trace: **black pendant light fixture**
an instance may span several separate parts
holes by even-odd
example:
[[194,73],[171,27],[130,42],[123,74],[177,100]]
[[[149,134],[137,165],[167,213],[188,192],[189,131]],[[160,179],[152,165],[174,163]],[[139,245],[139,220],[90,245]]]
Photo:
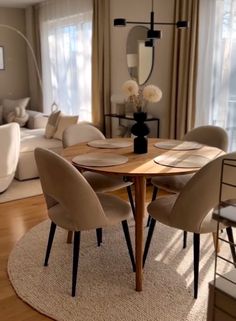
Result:
[[155,30],[154,27],[156,25],[162,25],[162,26],[166,25],[170,25],[175,26],[179,29],[184,29],[189,27],[189,25],[188,21],[179,21],[174,23],[168,22],[155,22],[154,20],[153,1],[153,0],[152,1],[152,8],[150,14],[150,20],[149,22],[137,21],[127,21],[126,19],[122,18],[118,18],[114,19],[114,26],[117,26],[124,27],[128,24],[147,25],[151,26],[150,27],[147,32],[147,39],[145,43],[145,46],[152,47],[154,44],[154,40],[157,39],[161,39],[162,35],[161,30]]

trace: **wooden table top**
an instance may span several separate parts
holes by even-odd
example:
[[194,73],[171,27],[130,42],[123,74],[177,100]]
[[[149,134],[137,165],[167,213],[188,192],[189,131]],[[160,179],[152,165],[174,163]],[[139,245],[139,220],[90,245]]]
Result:
[[[144,175],[148,177],[159,175],[161,176],[168,175],[184,174],[193,173],[199,170],[199,167],[195,168],[181,168],[165,166],[160,165],[154,162],[154,158],[165,153],[166,156],[173,155],[180,157],[186,155],[198,155],[206,157],[210,160],[215,158],[223,154],[222,150],[214,147],[204,146],[199,149],[179,151],[175,150],[166,150],[158,148],[153,145],[156,143],[165,141],[164,139],[148,138],[148,153],[144,154],[134,154],[133,150],[133,146],[116,149],[106,149],[90,147],[85,143],[74,145],[63,150],[62,156],[72,163],[72,158],[78,155],[97,152],[104,154],[104,158],[107,153],[123,155],[128,157],[128,162],[121,165],[101,167],[91,167],[74,164],[77,168],[91,170],[91,171],[109,174],[114,174],[126,176],[137,176]],[[113,141],[121,140],[132,141],[132,138],[118,138]]]

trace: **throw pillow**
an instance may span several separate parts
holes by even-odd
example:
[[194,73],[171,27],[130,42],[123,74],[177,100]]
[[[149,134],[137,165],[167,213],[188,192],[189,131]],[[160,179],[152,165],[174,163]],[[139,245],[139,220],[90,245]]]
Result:
[[15,107],[14,111],[8,113],[7,117],[6,118],[6,122],[8,123],[13,122],[17,122],[22,128],[25,125],[29,118],[29,114],[25,111],[25,107],[17,107],[19,106]]
[[58,124],[57,129],[53,137],[57,139],[62,140],[62,136],[65,129],[71,125],[73,125],[77,123],[78,121],[78,116],[71,116],[61,115],[59,118],[59,120]]
[[44,133],[45,138],[49,139],[52,138],[56,131],[59,118],[61,111],[53,111],[49,117],[48,120],[45,130],[45,135]]
[[15,112],[15,108],[18,107],[24,109],[26,108],[29,102],[30,98],[28,97],[24,98],[15,100],[7,99],[3,99],[2,103],[3,107],[3,121],[7,122],[7,117],[10,112]]

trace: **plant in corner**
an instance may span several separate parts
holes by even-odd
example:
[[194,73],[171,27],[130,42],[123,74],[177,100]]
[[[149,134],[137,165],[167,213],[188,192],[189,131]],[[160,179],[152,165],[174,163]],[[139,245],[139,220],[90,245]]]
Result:
[[135,80],[129,80],[123,83],[122,90],[127,97],[127,101],[133,105],[136,111],[134,114],[134,118],[136,122],[131,129],[131,133],[137,137],[134,140],[134,153],[140,154],[147,153],[147,146],[148,146],[146,137],[149,133],[149,129],[145,122],[147,115],[145,111],[147,102],[151,102],[152,103],[160,101],[162,97],[162,92],[159,87],[152,85],[147,85],[143,87],[140,87]]

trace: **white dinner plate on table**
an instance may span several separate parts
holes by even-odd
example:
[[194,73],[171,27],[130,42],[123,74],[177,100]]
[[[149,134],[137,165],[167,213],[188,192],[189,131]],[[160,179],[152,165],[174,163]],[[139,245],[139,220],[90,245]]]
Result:
[[171,156],[161,155],[154,159],[154,162],[161,165],[179,168],[200,168],[207,164],[210,160],[210,159],[200,155],[188,155],[177,157],[170,155]]
[[177,150],[179,151],[184,150],[193,150],[200,149],[203,145],[196,142],[189,141],[171,140],[166,140],[168,141],[159,142],[153,145],[156,147],[161,149],[172,150]]
[[110,149],[123,148],[127,147],[132,146],[133,143],[132,142],[119,140],[115,141],[111,139],[99,139],[101,140],[96,140],[88,142],[88,146],[99,148],[105,148]]
[[111,153],[106,153],[106,154],[97,152],[99,153],[91,153],[80,155],[77,156],[72,159],[72,162],[78,165],[96,167],[100,167],[111,166],[120,165],[125,163],[128,161],[128,157],[122,155]]

